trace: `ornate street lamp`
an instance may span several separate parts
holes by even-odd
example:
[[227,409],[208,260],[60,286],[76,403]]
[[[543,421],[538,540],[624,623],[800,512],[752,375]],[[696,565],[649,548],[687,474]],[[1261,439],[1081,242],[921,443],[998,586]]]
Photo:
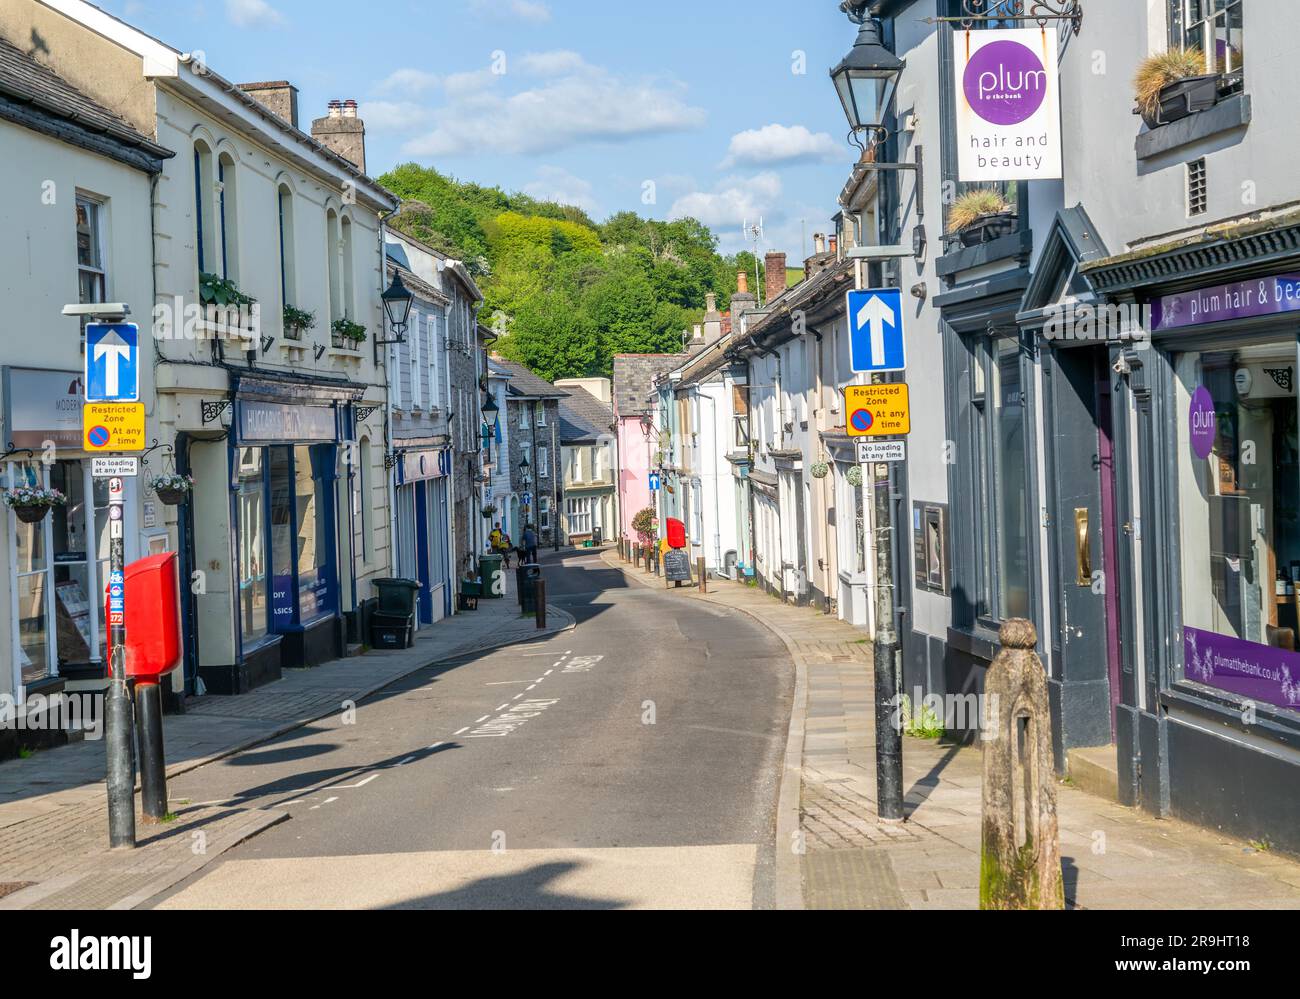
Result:
[[871,0],[843,0],[841,8],[853,22],[862,26],[850,54],[830,73],[851,129],[849,139],[865,151],[868,143],[858,137],[862,133],[881,133],[886,131],[883,121],[904,63],[881,43],[881,25],[869,12]]
[[395,335],[393,339],[389,340],[374,338],[375,365],[380,364],[379,348],[386,345],[406,343],[405,337],[414,296],[404,285],[399,273],[395,273],[391,285],[380,295],[387,319]]

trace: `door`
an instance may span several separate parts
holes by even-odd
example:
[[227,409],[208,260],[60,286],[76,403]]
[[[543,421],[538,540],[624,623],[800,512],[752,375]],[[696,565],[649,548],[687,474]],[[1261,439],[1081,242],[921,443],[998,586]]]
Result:
[[1052,350],[1044,367],[1051,566],[1054,597],[1054,626],[1052,630],[1053,679],[1060,684],[1060,749],[1104,745],[1113,740],[1114,710],[1119,690],[1118,616],[1112,612],[1118,601],[1117,542],[1115,535],[1114,468],[1111,436],[1109,373],[1104,346]]

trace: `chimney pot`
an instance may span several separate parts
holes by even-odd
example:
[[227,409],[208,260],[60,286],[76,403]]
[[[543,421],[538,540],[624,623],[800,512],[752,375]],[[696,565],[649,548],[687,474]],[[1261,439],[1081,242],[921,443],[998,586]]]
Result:
[[820,255],[826,253],[826,236],[822,233],[814,233],[814,246],[816,255]]
[[737,294],[748,294],[747,272],[742,270],[743,271],[738,272],[737,283]]

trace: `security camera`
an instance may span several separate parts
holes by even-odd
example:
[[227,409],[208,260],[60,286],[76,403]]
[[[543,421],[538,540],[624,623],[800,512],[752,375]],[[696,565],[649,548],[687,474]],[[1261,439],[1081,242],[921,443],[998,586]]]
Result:
[[1126,355],[1121,351],[1117,356],[1115,361],[1112,367],[1115,373],[1120,376],[1127,376],[1131,374],[1132,370],[1131,365]]
[[130,306],[125,303],[88,303],[86,304],[68,304],[62,307],[62,315],[108,320],[121,319],[131,314]]

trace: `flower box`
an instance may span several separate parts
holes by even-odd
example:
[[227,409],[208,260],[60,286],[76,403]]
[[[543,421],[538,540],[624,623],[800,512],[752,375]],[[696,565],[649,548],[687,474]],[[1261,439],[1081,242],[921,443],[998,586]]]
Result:
[[1018,217],[1016,211],[1007,211],[983,216],[971,224],[959,230],[958,234],[961,244],[965,247],[971,247],[990,242],[1014,232]]
[[[1212,107],[1218,102],[1219,74],[1206,74],[1182,79],[1169,84],[1161,89],[1155,127],[1177,121]],[[1151,121],[1146,119],[1150,127]]]

